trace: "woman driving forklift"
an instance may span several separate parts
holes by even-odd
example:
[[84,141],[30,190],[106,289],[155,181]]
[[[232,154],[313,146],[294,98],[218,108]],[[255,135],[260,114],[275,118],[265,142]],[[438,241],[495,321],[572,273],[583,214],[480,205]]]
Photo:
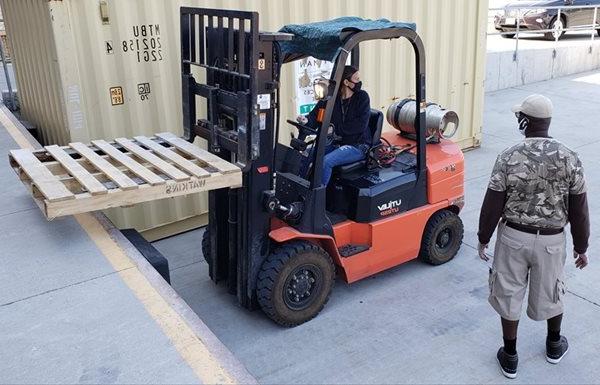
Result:
[[[370,113],[370,98],[366,91],[361,89],[362,84],[359,71],[356,67],[347,65],[344,69],[339,92],[334,105],[331,120],[331,126],[333,126],[333,140],[326,146],[323,164],[322,184],[326,186],[330,179],[334,167],[356,162],[364,159],[371,145],[371,136],[368,124]],[[297,117],[297,121],[314,129],[318,128],[317,115],[320,108],[325,108],[326,101],[320,100],[307,117],[301,115]],[[314,161],[314,146],[310,149],[308,157],[304,159],[301,175],[306,177],[308,173],[310,164]]]

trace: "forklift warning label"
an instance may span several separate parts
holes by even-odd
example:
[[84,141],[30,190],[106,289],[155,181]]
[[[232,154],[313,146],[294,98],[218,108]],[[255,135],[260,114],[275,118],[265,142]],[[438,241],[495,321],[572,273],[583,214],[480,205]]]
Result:
[[193,192],[204,187],[206,182],[203,178],[199,180],[180,182],[176,183],[167,185],[165,191],[166,194],[171,194],[183,192]]
[[160,24],[142,24],[132,26],[132,33],[129,39],[126,39],[121,42],[121,48],[123,53],[132,55],[136,58],[138,63],[147,62],[155,62],[163,60],[162,44],[160,34]]
[[269,94],[258,94],[257,97],[257,103],[259,107],[260,110],[270,109],[271,105],[271,95]]

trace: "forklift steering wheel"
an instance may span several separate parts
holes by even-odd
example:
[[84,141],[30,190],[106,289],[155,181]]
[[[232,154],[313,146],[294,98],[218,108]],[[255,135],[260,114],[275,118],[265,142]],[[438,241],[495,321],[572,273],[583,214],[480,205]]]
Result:
[[312,128],[292,120],[288,119],[287,122],[300,130],[300,133],[305,133],[305,135],[318,135],[318,130]]

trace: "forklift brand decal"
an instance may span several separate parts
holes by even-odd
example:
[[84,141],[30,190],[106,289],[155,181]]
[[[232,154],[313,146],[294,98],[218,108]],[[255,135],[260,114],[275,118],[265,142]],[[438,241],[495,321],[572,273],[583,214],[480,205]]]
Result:
[[142,101],[149,100],[149,94],[151,93],[150,88],[150,83],[141,83],[137,85],[138,93],[139,94]]
[[163,60],[162,46],[160,34],[160,28],[159,24],[144,24],[132,26],[133,38],[122,41],[122,51],[125,53],[130,53],[134,55],[139,63],[144,62],[155,62]]
[[401,198],[397,200],[394,200],[389,202],[382,205],[377,206],[380,212],[380,216],[386,216],[397,213],[400,211],[400,207],[402,202]]
[[183,182],[167,185],[165,191],[166,194],[170,194],[189,191],[189,192],[193,192],[193,190],[200,189],[204,187],[206,182],[204,179],[199,180]]
[[124,99],[123,90],[121,86],[116,86],[118,87],[111,87],[110,90],[111,103],[113,106],[120,105],[124,104]]

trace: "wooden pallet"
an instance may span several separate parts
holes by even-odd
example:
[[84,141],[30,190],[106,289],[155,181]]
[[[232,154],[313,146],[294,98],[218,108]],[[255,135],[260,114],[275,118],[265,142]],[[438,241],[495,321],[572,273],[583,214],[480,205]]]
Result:
[[242,175],[240,168],[170,133],[160,133],[153,137],[138,136],[133,139],[119,138],[110,143],[103,140],[95,140],[89,145],[75,142],[63,147],[52,145],[40,150],[11,150],[9,156],[10,164],[30,191],[34,199],[49,220],[58,217],[167,198],[227,187],[241,187]]

